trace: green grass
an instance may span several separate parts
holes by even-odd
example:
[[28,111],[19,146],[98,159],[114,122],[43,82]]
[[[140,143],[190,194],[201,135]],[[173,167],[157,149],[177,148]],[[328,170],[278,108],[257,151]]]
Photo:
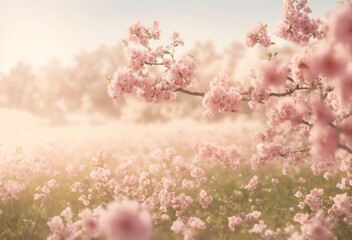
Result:
[[[319,187],[324,189],[324,195],[342,193],[335,187],[339,179],[337,176],[328,181],[320,176],[313,176],[309,168],[303,168],[299,173],[283,177],[279,168],[272,165],[263,168],[255,172],[245,167],[235,170],[230,170],[223,168],[213,168],[206,171],[207,176],[210,181],[204,185],[203,189],[214,196],[214,200],[207,209],[202,209],[200,205],[195,201],[185,213],[185,216],[196,216],[203,220],[208,227],[195,235],[195,239],[215,239],[219,240],[226,239],[262,239],[247,232],[252,226],[246,226],[233,233],[227,227],[228,223],[227,217],[240,214],[241,212],[248,213],[256,210],[262,213],[261,219],[274,231],[280,229],[282,234],[276,235],[277,239],[284,239],[288,237],[282,233],[287,224],[293,223],[293,216],[298,210],[297,204],[300,200],[293,196],[296,191],[301,190],[307,193],[314,188]],[[60,187],[52,190],[42,209],[33,199],[36,186],[41,186],[47,181],[48,177],[33,179],[27,184],[26,190],[20,194],[19,199],[0,203],[0,208],[4,213],[0,215],[0,239],[4,240],[11,239],[45,239],[50,234],[46,222],[54,216],[59,214],[65,207],[70,206],[75,214],[77,220],[77,213],[86,207],[77,199],[81,194],[70,192],[69,184],[78,179],[72,179],[67,173],[56,178]],[[173,221],[168,221],[155,226],[154,239],[182,239],[181,235],[177,235],[170,230]],[[339,220],[333,231],[339,239],[348,239],[352,234],[351,226]],[[260,182],[256,191],[250,191],[243,188],[253,175],[257,175]],[[278,178],[280,182],[277,186],[271,183],[271,178]],[[193,192],[188,193],[194,197],[199,193],[200,188]],[[301,176],[307,181],[301,184],[298,180]],[[104,202],[100,200],[96,200],[95,206]],[[173,210],[169,210],[170,215],[174,221]],[[271,192],[264,191],[271,188]],[[309,208],[303,211],[310,212]],[[290,207],[295,210],[291,212]]]

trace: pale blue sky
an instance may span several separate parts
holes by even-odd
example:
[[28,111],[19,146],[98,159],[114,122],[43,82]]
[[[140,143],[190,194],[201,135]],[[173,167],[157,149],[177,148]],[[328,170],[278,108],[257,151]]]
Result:
[[[281,0],[181,0],[177,1],[159,0],[138,1],[124,0],[0,0],[0,72],[6,72],[19,60],[27,62],[37,68],[46,63],[49,59],[57,58],[66,65],[71,63],[74,55],[78,54],[81,50],[93,50],[101,44],[111,45],[119,41],[124,35],[128,25],[138,19],[144,22],[149,23],[155,19],[160,21],[163,32],[168,35],[174,31],[179,31],[189,48],[198,40],[213,40],[220,50],[234,40],[243,40],[246,30],[256,23],[265,22],[270,25],[270,30],[273,32],[280,15]],[[323,16],[330,10],[336,8],[338,0],[310,0],[309,4],[313,9],[313,16]]]

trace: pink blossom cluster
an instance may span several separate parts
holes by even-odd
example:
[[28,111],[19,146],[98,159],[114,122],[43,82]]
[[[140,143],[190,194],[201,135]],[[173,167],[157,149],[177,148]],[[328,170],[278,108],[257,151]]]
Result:
[[183,237],[184,240],[189,240],[193,239],[193,237],[196,231],[198,230],[202,230],[206,229],[206,226],[204,222],[200,219],[196,217],[191,217],[187,219],[183,219],[179,218],[175,221],[173,223],[170,229],[176,233],[182,233]]
[[239,228],[243,225],[245,224],[256,223],[259,219],[261,215],[261,212],[255,211],[252,212],[247,214],[243,213],[239,214],[238,216],[234,216],[228,217],[228,228],[232,231],[237,231],[237,228]]
[[87,208],[82,211],[79,214],[80,219],[78,223],[81,226],[83,239],[90,239],[98,237],[101,233],[101,225],[99,220],[97,216],[98,215],[98,211],[93,211]]
[[269,60],[271,61],[264,62],[258,70],[256,77],[259,82],[259,87],[262,88],[266,88],[270,86],[281,86],[285,84],[288,74],[288,68],[285,63],[282,62],[278,60]]
[[213,200],[213,196],[207,193],[206,191],[202,189],[199,194],[199,202],[204,210],[205,209],[206,209]]
[[57,183],[55,179],[51,179],[42,187],[37,187],[36,190],[39,191],[39,192],[34,195],[34,200],[37,200],[44,201],[49,193],[50,193],[50,189],[57,187]]
[[85,209],[79,214],[80,220],[74,222],[72,218],[73,214],[70,207],[68,207],[61,212],[60,216],[55,216],[47,223],[52,233],[48,238],[49,240],[66,239],[76,239],[81,236],[84,239],[92,239],[103,235],[109,240],[125,239],[126,240],[146,240],[151,238],[152,234],[152,220],[149,212],[141,208],[137,201],[126,200],[118,200],[111,202],[106,209],[94,209],[93,211],[89,209]]
[[252,169],[256,170],[258,169],[266,163],[274,160],[278,157],[284,157],[290,154],[290,148],[283,146],[282,144],[266,143],[261,142],[256,145],[257,153],[253,154],[250,160],[251,165]]
[[264,222],[263,220],[260,220],[258,223],[254,224],[253,228],[248,232],[259,234],[263,239],[268,240],[275,239],[274,236],[274,232],[268,228],[268,227]]
[[144,46],[148,46],[150,40],[157,40],[160,38],[160,34],[161,32],[159,28],[159,23],[158,21],[154,21],[151,27],[146,27],[142,25],[140,21],[136,21],[136,22],[132,24],[129,28],[129,34],[126,40],[124,40],[127,45],[129,41],[139,43]]
[[196,160],[199,160],[204,161],[209,160],[221,163],[222,164],[226,167],[233,169],[239,168],[240,167],[240,163],[238,157],[238,152],[235,146],[233,145],[227,146],[223,146],[212,143],[201,143],[199,144],[195,144],[195,148],[196,147],[198,152],[196,156],[195,157]]
[[26,188],[26,186],[31,180],[39,175],[46,176],[55,174],[50,167],[49,162],[46,158],[46,151],[49,151],[49,149],[45,149],[44,151],[33,152],[25,155],[21,149],[16,149],[8,154],[6,158],[0,158],[0,200],[3,202],[13,199],[18,199],[20,195]]
[[352,6],[349,2],[345,4],[341,4],[340,8],[332,15],[330,17],[330,23],[329,27],[330,37],[334,39],[333,40],[342,44],[346,46],[351,52],[352,48],[352,44],[351,42],[352,38],[352,35],[350,30],[352,26],[352,18],[351,16]]
[[101,213],[101,227],[107,238],[112,240],[117,239],[135,240],[144,239],[146,240],[151,238],[152,230],[152,220],[150,214],[145,210],[141,209],[137,201],[132,201],[124,200],[122,201],[117,201],[113,202],[108,205],[106,210]]
[[312,12],[311,7],[307,6],[308,0],[284,0],[283,2],[281,19],[276,34],[280,37],[286,40],[291,41],[295,43],[303,43],[308,42],[311,38],[315,38],[320,39],[324,36],[326,31],[326,27],[320,19],[309,18],[309,14]]
[[352,217],[352,206],[351,197],[346,194],[348,193],[345,193],[341,194],[337,194],[333,197],[333,201],[334,203],[330,210],[330,211],[333,215],[338,216],[345,215],[349,217]]
[[259,24],[253,27],[247,32],[246,39],[247,46],[252,47],[256,45],[257,44],[259,44],[265,47],[269,47],[271,44],[271,40],[267,32],[267,25],[265,24]]
[[292,240],[297,239],[301,240],[308,239],[316,239],[327,240],[332,238],[331,233],[329,228],[330,228],[329,224],[330,220],[328,217],[324,216],[324,214],[322,211],[318,211],[311,217],[310,218],[308,214],[304,214],[298,213],[295,217],[295,221],[299,222],[301,226],[300,225],[301,232],[294,232],[289,239]]
[[[285,61],[276,54],[269,57],[269,61],[265,61],[259,67],[252,70],[249,84],[230,86],[227,75],[219,75],[210,82],[210,90],[204,93],[194,92],[185,90],[195,69],[191,61],[183,66],[166,65],[167,76],[173,79],[171,84],[164,85],[165,81],[161,80],[158,89],[162,91],[157,93],[153,90],[151,95],[149,90],[154,88],[155,82],[149,70],[144,65],[165,65],[159,60],[165,55],[174,58],[170,51],[158,47],[152,54],[147,43],[143,49],[129,49],[129,64],[133,67],[121,68],[122,80],[113,80],[110,85],[112,96],[119,96],[124,92],[131,92],[136,85],[138,94],[149,101],[173,98],[175,91],[181,91],[187,94],[198,96],[203,96],[202,104],[205,108],[204,115],[208,116],[228,112],[238,113],[240,109],[240,101],[246,101],[252,109],[262,104],[269,110],[268,128],[271,128],[271,136],[266,138],[264,145],[277,146],[284,141],[287,147],[277,150],[271,154],[263,153],[255,154],[251,159],[254,170],[276,157],[293,158],[296,163],[304,163],[304,159],[312,155],[319,158],[331,161],[335,156],[336,152],[341,149],[351,152],[349,143],[352,138],[349,132],[352,125],[349,120],[350,112],[352,83],[348,66],[350,60],[348,40],[349,39],[348,24],[341,24],[351,11],[351,4],[342,4],[336,12],[329,15],[328,30],[321,20],[309,18],[311,10],[307,5],[307,0],[285,0],[283,6],[283,19],[278,35],[283,38],[298,43],[306,43],[312,37],[319,39],[313,45],[304,45],[303,50],[293,55],[289,61]],[[141,30],[141,25],[137,23],[136,31],[131,31],[138,43],[143,42],[148,38],[149,30]],[[325,171],[333,166],[326,164],[315,164],[311,166],[316,173]],[[263,32],[267,25],[260,25],[252,36],[267,38]],[[183,43],[176,32],[173,36],[171,46],[182,45]],[[148,84],[137,85],[141,79],[138,72],[144,72],[143,79],[147,79]],[[191,182],[184,180],[184,187],[192,188]],[[325,174],[326,178],[333,172],[331,168],[330,172]],[[296,142],[300,142],[299,146],[294,146]],[[120,78],[118,73],[115,79]],[[173,83],[176,87],[170,87]],[[148,85],[147,90],[143,87]]]
[[219,77],[215,77],[210,83],[210,89],[204,96],[202,100],[202,106],[206,109],[203,114],[205,116],[212,117],[215,113],[224,112],[231,112],[235,113],[239,112],[240,108],[240,104],[241,96],[239,92],[234,87],[230,87],[228,77],[225,75],[220,75]]
[[[153,224],[165,224],[170,230],[186,239],[195,238],[199,232],[208,228],[212,232],[212,223],[228,221],[229,232],[235,232],[242,227],[264,239],[272,239],[281,234],[290,239],[331,239],[335,224],[341,219],[350,226],[351,220],[351,193],[352,179],[351,168],[352,141],[351,98],[352,94],[351,61],[351,4],[342,4],[337,11],[329,15],[328,31],[321,20],[313,19],[308,16],[311,11],[306,0],[284,0],[283,20],[277,35],[290,41],[304,45],[304,49],[286,58],[276,54],[251,71],[248,83],[230,85],[227,75],[220,75],[212,80],[208,92],[193,92],[187,89],[192,83],[196,68],[195,61],[191,56],[176,61],[174,50],[184,44],[178,33],[173,33],[170,45],[153,48],[151,42],[160,38],[159,24],[155,22],[151,27],[145,27],[139,21],[129,28],[129,35],[125,41],[128,66],[119,66],[108,86],[109,95],[116,100],[135,91],[137,95],[147,101],[158,102],[175,98],[176,91],[202,98],[206,116],[212,116],[218,113],[239,113],[241,101],[248,102],[250,107],[259,111],[252,116],[265,119],[264,128],[248,149],[249,154],[241,156],[235,145],[223,146],[207,143],[194,144],[198,153],[193,157],[179,155],[174,148],[156,151],[139,159],[124,159],[116,166],[116,162],[107,164],[100,158],[93,158],[89,166],[71,165],[66,170],[75,179],[68,184],[72,192],[86,209],[77,214],[80,219],[76,222],[70,207],[66,208],[61,214],[47,221],[51,234],[48,239],[73,239],[77,237],[88,239],[104,236],[108,239],[152,239]],[[281,228],[274,231],[260,217],[262,212],[254,211],[262,201],[257,193],[274,194],[287,180],[301,185],[294,197],[299,198],[298,210],[293,219],[293,223],[286,226],[284,234]],[[48,175],[54,174],[44,161],[11,159],[0,163],[5,171],[0,171],[0,197],[3,202],[18,198],[26,187],[24,178],[31,179],[33,172]],[[332,194],[324,188],[313,186],[309,193],[302,185],[310,183],[304,179],[293,179],[302,167],[311,167],[313,175],[322,175],[327,180],[336,179],[338,191]],[[243,185],[239,180],[248,178],[236,172],[241,167],[252,172],[274,161],[279,172],[282,168],[282,184],[275,186],[269,183],[278,184],[279,180],[269,174],[259,180],[259,173],[251,174],[252,178]],[[266,32],[266,25],[259,25],[248,34],[249,45],[261,44],[268,47],[270,40]],[[238,211],[234,201],[243,197],[253,213],[229,216],[229,212]],[[36,199],[44,199],[56,184],[54,178],[37,189]],[[218,206],[219,212],[215,220],[203,209],[212,210]],[[238,182],[226,182],[228,175],[238,175]],[[294,213],[296,208],[292,206],[287,209],[277,209]],[[318,40],[310,45],[306,44],[312,37]],[[221,188],[232,190],[220,192]],[[270,187],[265,187],[267,179]],[[248,160],[239,162],[239,158]]]
[[[170,148],[163,150],[155,150],[150,156],[155,160],[144,169],[136,169],[133,158],[118,165],[114,173],[99,159],[93,158],[92,168],[89,174],[89,178],[79,182],[74,182],[71,188],[73,192],[81,194],[80,200],[86,206],[91,205],[98,200],[102,198],[119,198],[122,196],[138,200],[143,208],[147,209],[156,213],[154,220],[158,222],[169,221],[174,215],[178,218],[184,218],[186,213],[190,207],[201,204],[202,208],[207,208],[213,200],[213,196],[208,193],[204,190],[201,190],[198,196],[192,196],[189,192],[201,188],[207,181],[205,173],[199,162],[190,163],[177,154],[174,148]],[[191,226],[195,225],[192,221]]]
[[310,191],[310,193],[306,195],[303,202],[300,202],[299,207],[299,208],[303,209],[305,204],[309,206],[312,211],[316,212],[319,210],[320,210],[322,204],[322,200],[320,199],[324,192],[324,190],[320,188],[314,188],[314,189]]
[[259,67],[252,69],[250,73],[250,77],[251,81],[249,86],[245,87],[243,93],[241,92],[245,101],[248,101],[249,107],[253,109],[257,106],[258,103],[263,103],[269,99],[270,95],[270,87],[280,87],[284,86],[289,72],[287,65],[279,60],[273,59],[262,63]]
[[[176,98],[176,91],[185,90],[192,82],[196,68],[195,60],[189,56],[177,61],[174,55],[175,48],[183,43],[178,33],[173,33],[171,45],[161,46],[151,49],[150,44],[150,40],[159,40],[160,36],[159,24],[155,21],[152,27],[146,27],[138,22],[129,27],[129,36],[125,41],[128,63],[127,67],[119,66],[113,76],[108,86],[108,92],[110,96],[115,99],[120,99],[126,93],[130,93],[135,90],[138,96],[148,102],[157,102]],[[153,74],[147,70],[153,66],[158,70]]]
[[259,182],[259,178],[257,176],[253,176],[248,183],[244,188],[249,190],[254,191],[257,187]]
[[56,216],[51,219],[47,223],[52,233],[47,239],[50,240],[57,240],[64,239],[71,240],[75,239],[79,236],[78,227],[76,223],[72,220],[73,215],[72,211],[70,207],[66,207],[61,213],[60,216]]

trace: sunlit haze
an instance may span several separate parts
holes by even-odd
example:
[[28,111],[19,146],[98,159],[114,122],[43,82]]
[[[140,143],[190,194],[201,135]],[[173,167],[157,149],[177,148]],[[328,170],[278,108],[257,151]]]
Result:
[[249,240],[351,240],[352,230],[352,0],[48,0],[0,0],[0,240],[159,240]]
[[[267,22],[270,26],[270,30],[274,31],[276,23],[280,16],[281,0],[209,0],[175,1],[153,0],[149,1],[107,0],[98,1],[92,0],[0,0],[0,72],[6,72],[19,61],[24,61],[37,68],[45,64],[50,59],[57,58],[65,65],[71,64],[75,55],[84,50],[93,50],[102,44],[111,45],[120,41],[125,35],[127,26],[138,19],[147,22],[158,19],[168,35],[175,31],[180,32],[186,43],[186,47],[190,48],[195,42],[210,40],[216,42],[216,48],[221,49],[235,40],[243,41],[244,34],[249,27],[260,22]],[[322,16],[337,6],[336,1],[328,0],[310,0],[310,4],[314,10],[313,15]]]

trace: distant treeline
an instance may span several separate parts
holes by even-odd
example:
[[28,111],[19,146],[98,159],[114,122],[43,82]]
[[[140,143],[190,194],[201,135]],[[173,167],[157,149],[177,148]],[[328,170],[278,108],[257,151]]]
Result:
[[[65,121],[66,117],[72,114],[98,114],[102,116],[118,118],[124,113],[124,109],[133,108],[125,111],[136,111],[134,121],[150,121],[159,120],[166,121],[171,118],[187,116],[197,118],[201,116],[203,110],[200,103],[200,98],[181,95],[177,98],[177,104],[145,104],[138,102],[139,106],[137,108],[132,103],[137,104],[133,99],[126,99],[115,102],[109,97],[106,90],[107,84],[107,77],[112,76],[117,66],[123,64],[125,60],[123,46],[119,44],[111,47],[102,46],[91,52],[83,52],[76,56],[73,66],[66,66],[57,60],[52,60],[37,71],[33,71],[30,64],[21,62],[12,68],[9,73],[0,75],[0,107],[27,111],[38,116],[48,118],[53,122]],[[210,80],[220,72],[233,76],[236,69],[237,62],[245,55],[245,47],[239,43],[233,43],[220,54],[211,42],[197,43],[187,52],[196,58],[198,69],[196,73],[194,88],[206,92]]]

